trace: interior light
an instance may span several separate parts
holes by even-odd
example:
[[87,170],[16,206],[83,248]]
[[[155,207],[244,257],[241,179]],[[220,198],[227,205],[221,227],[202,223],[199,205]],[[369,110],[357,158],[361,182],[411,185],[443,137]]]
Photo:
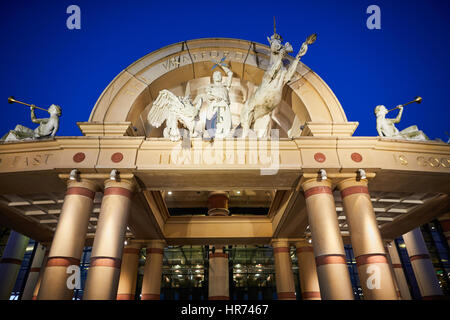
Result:
[[172,195],[172,191],[168,191],[167,193],[168,195]]

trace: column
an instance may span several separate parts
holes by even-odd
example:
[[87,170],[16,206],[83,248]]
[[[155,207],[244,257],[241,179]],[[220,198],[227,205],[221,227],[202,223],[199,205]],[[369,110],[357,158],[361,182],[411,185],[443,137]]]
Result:
[[0,300],[9,300],[17,278],[27,246],[29,242],[29,238],[21,234],[11,230],[10,236],[9,237],[0,262]]
[[123,248],[123,253],[120,274],[119,282],[116,299],[119,300],[134,300],[135,298],[137,276],[139,264],[139,257],[141,245],[137,243],[131,243]]
[[215,245],[215,253],[209,253],[208,289],[208,300],[229,300],[229,279],[228,254],[223,252],[223,245]]
[[67,285],[67,278],[72,275],[67,272],[67,267],[74,265],[79,266],[84,246],[90,215],[92,212],[93,201],[97,187],[93,182],[81,179],[80,181],[68,180],[68,188],[65,197],[64,202],[52,243],[43,277],[41,282],[38,296],[38,300],[71,300],[73,296],[73,289],[69,289]]
[[105,188],[91,255],[89,272],[87,277],[83,296],[83,300],[116,300],[120,272],[121,260],[129,214],[130,202],[134,186],[132,181],[126,180],[109,180],[105,181]]
[[450,247],[450,213],[448,213],[438,218],[439,221],[442,228],[442,229],[444,236],[445,237],[449,247]]
[[348,269],[346,262],[346,257],[337,217],[334,199],[331,187],[331,182],[328,180],[317,181],[316,179],[310,179],[301,184],[305,194],[307,212],[316,262],[317,272],[319,282],[321,297],[324,300],[353,300],[353,292]]
[[384,248],[368,189],[368,184],[366,179],[357,180],[356,178],[344,179],[338,183],[338,188],[340,189],[344,210],[349,228],[352,246],[355,257],[362,289],[365,300],[397,300],[397,295],[394,283]]
[[227,192],[219,191],[215,191],[217,192],[212,192],[209,194],[208,201],[208,215],[211,216],[228,216],[229,214],[228,205],[229,197]]
[[397,281],[398,288],[399,288],[402,300],[411,300],[411,296],[408,284],[405,276],[400,258],[398,252],[395,241],[391,241],[393,242],[388,243],[387,247],[388,251],[391,261],[394,274]]
[[47,263],[50,247],[48,247],[50,246],[46,247],[44,258],[42,262],[40,270],[38,279],[33,291],[32,296],[32,300],[37,300],[40,287]]
[[389,253],[388,248],[388,244],[386,243],[384,243],[384,249],[386,253],[386,258],[388,262],[389,268],[390,273],[393,280],[394,285],[397,295],[397,300],[402,300],[401,292],[400,291],[396,277],[394,273],[393,268],[392,262]]
[[164,240],[153,240],[148,243],[146,251],[146,260],[144,270],[144,275],[142,285],[142,289],[141,300],[159,300],[160,298],[161,284],[162,274],[163,256],[165,244]]
[[22,300],[32,300],[33,294],[41,272],[41,267],[46,253],[46,249],[40,242],[37,246],[29,272],[25,287],[22,296]]
[[298,263],[299,274],[302,300],[321,300],[320,290],[317,273],[315,260],[313,248],[305,239],[296,243],[296,248]]
[[295,286],[294,281],[291,262],[290,255],[290,247],[289,243],[287,239],[273,239],[271,244],[273,248],[274,259],[275,267],[275,272],[276,288],[277,292],[278,300],[296,300]]
[[[229,268],[228,264],[229,262],[227,253],[223,252],[223,244],[218,244],[214,246],[215,248],[214,253],[210,252],[209,257],[208,288],[208,300],[229,300]],[[218,191],[214,192],[211,192],[208,198],[208,216],[228,216],[229,214],[228,206],[229,198],[228,193],[223,191]]]
[[403,235],[403,237],[410,260],[414,272],[423,300],[440,299],[443,297],[443,293],[440,287],[435,271],[434,267],[430,259],[429,253],[419,227]]

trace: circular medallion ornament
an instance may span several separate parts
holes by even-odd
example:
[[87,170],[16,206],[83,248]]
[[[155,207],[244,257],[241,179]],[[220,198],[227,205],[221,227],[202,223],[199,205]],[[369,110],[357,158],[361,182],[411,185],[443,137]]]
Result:
[[323,162],[326,160],[326,156],[322,153],[318,152],[320,153],[315,153],[314,155],[314,159],[318,162],[322,163]]
[[85,156],[86,158],[85,153],[81,152],[77,153],[73,156],[73,161],[77,163],[79,163],[85,160]]
[[352,153],[351,155],[351,159],[355,162],[361,162],[362,160],[363,159],[361,154],[357,153]]
[[123,154],[119,152],[115,153],[111,156],[111,158],[112,162],[117,163],[122,161],[123,159]]

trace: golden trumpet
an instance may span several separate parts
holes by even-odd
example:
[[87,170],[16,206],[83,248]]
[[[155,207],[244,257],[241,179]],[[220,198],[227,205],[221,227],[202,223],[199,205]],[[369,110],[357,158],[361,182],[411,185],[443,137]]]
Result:
[[401,107],[403,107],[407,105],[412,103],[416,103],[420,104],[422,101],[422,97],[418,96],[413,100],[411,101],[396,107],[387,111],[388,112],[395,110]]
[[16,100],[13,96],[9,96],[11,97],[8,97],[8,103],[12,104],[13,103],[17,103],[28,106],[34,108],[42,110],[48,112],[48,110],[43,108],[42,108],[29,104]]

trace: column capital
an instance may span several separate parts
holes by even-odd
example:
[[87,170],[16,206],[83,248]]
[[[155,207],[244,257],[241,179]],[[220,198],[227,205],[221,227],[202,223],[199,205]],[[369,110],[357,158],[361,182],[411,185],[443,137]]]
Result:
[[67,189],[74,188],[84,188],[89,190],[95,193],[96,192],[100,190],[99,186],[95,181],[88,179],[84,179],[72,180],[68,179],[66,182],[67,186]]
[[[320,180],[316,178],[312,178],[314,179],[308,179],[301,183],[301,187],[305,192],[305,193],[314,188],[328,188],[332,191],[332,182],[328,179],[324,180]],[[321,190],[324,191],[323,189]],[[319,192],[322,193],[324,192]]]
[[163,249],[167,246],[167,244],[165,240],[158,239],[156,240],[150,240],[144,243],[144,247],[148,249],[148,248],[152,248]]
[[285,238],[279,238],[275,239],[272,239],[271,241],[271,245],[274,249],[277,248],[290,248],[290,244],[289,239]]

